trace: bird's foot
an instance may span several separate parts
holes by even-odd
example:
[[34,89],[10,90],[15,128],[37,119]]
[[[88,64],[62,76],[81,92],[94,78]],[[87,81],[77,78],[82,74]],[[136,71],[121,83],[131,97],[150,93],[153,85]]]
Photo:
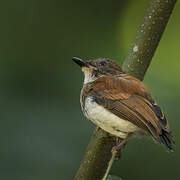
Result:
[[127,139],[126,138],[124,139],[116,138],[116,144],[112,149],[112,153],[114,151],[118,151],[125,147],[126,143],[127,143]]
[[127,141],[126,137],[125,139],[116,138],[116,145],[112,148],[111,152],[113,153],[111,154],[116,153],[115,159],[117,160],[121,158],[121,148],[122,150],[125,146]]

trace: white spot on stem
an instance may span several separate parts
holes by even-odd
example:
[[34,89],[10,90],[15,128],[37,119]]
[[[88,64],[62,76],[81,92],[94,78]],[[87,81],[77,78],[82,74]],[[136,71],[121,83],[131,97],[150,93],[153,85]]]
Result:
[[133,51],[136,52],[138,51],[138,46],[136,45],[133,47]]

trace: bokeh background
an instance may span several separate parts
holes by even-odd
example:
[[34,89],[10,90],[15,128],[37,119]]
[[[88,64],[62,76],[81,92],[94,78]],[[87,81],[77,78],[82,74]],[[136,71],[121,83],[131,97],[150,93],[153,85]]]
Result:
[[[80,108],[79,97],[83,79],[82,72],[71,60],[72,56],[77,56],[86,59],[101,57],[108,57],[116,60],[121,64],[126,56],[131,43],[135,36],[139,24],[148,5],[148,1],[128,0],[97,1],[83,0],[74,1],[70,0],[15,0],[2,0],[0,6],[0,108],[0,179],[7,180],[57,180],[72,180],[82,159],[93,130],[95,126],[83,116]],[[144,179],[148,180],[157,179],[169,180],[180,178],[179,164],[180,160],[180,134],[179,129],[180,123],[179,119],[180,115],[179,107],[180,99],[180,16],[180,2],[177,2],[176,6],[145,78],[145,83],[151,90],[154,96],[166,113],[176,140],[175,153],[167,153],[161,145],[156,145],[151,139],[131,140],[124,151],[122,160],[115,163],[111,172],[127,180],[136,179],[134,180]]]

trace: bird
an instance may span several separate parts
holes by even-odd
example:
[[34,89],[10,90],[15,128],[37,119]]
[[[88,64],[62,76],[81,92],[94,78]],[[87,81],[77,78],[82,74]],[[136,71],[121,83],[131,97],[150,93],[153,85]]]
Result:
[[128,140],[132,137],[137,137],[143,135],[150,136],[154,141],[159,143],[165,145],[168,151],[173,152],[175,142],[168,122],[165,115],[161,109],[153,98],[149,89],[145,86],[143,82],[136,78],[123,71],[121,67],[114,61],[108,58],[100,58],[93,60],[84,60],[77,57],[73,57],[72,60],[81,67],[81,69],[84,74],[84,80],[82,90],[81,88],[80,101],[81,107],[84,115],[96,125],[100,128],[119,139],[116,144],[112,149],[112,151],[117,151],[124,147]]

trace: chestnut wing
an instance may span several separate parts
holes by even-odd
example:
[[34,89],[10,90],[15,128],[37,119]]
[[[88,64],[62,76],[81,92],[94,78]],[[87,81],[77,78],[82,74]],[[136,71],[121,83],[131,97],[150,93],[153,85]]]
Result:
[[125,119],[131,122],[137,126],[143,129],[151,134],[154,139],[166,145],[170,149],[172,149],[173,140],[172,137],[167,120],[159,107],[153,100],[149,92],[142,82],[135,78],[128,75],[123,77],[107,77],[107,76],[100,78],[93,83],[92,88],[93,91],[91,91],[95,101],[100,105],[104,107],[114,114],[121,118]]

